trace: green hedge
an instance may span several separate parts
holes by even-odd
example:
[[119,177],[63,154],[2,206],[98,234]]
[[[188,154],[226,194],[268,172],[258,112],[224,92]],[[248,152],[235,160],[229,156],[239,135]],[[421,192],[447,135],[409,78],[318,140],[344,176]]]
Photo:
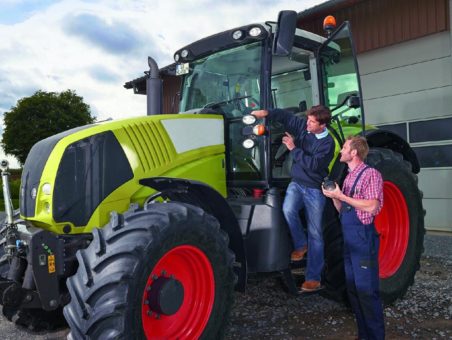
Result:
[[22,172],[22,169],[8,169],[8,171],[10,174],[10,181],[19,179],[20,180]]
[[18,199],[19,197],[20,186],[21,182],[20,179],[16,179],[11,181],[10,182],[10,191],[12,199]]
[[[21,180],[20,179],[21,171],[20,171],[16,169],[10,169],[11,176],[10,177],[10,183],[9,183],[12,202],[14,209],[18,209],[19,207],[19,196]],[[4,211],[5,210],[4,205],[3,195],[3,191],[0,187],[0,211]]]

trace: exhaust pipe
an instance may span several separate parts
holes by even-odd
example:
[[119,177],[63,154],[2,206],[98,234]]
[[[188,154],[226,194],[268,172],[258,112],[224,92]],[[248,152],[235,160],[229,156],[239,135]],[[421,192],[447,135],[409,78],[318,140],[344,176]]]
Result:
[[152,57],[148,57],[148,64],[150,68],[149,71],[144,72],[147,76],[146,83],[147,105],[147,115],[153,115],[162,113],[162,102],[163,88],[162,81],[159,76],[159,70],[158,66],[156,62]]
[[3,195],[5,208],[6,218],[5,220],[10,227],[12,225],[14,221],[13,216],[13,211],[14,209],[12,203],[9,185],[9,178],[8,165],[9,165],[7,160],[2,160],[0,163],[2,181]]

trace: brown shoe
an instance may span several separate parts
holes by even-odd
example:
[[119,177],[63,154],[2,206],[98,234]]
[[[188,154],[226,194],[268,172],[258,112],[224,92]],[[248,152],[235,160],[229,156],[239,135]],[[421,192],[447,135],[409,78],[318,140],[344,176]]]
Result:
[[321,283],[318,281],[305,281],[302,285],[301,289],[302,289],[303,292],[313,292],[318,290],[321,289]]
[[291,254],[291,261],[301,261],[304,257],[307,252],[307,246],[305,246],[301,248],[293,251]]

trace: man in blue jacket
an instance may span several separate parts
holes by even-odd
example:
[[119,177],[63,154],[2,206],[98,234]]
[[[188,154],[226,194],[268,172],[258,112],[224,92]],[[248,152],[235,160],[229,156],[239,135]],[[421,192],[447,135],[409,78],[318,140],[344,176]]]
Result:
[[[324,246],[322,224],[323,211],[326,199],[321,190],[321,183],[328,174],[328,167],[333,157],[335,147],[333,138],[329,135],[327,127],[331,119],[331,113],[328,108],[319,105],[313,107],[307,111],[307,116],[302,118],[294,115],[290,112],[280,109],[252,111],[257,118],[267,117],[271,120],[277,121],[283,124],[286,131],[282,141],[290,151],[293,158],[293,163],[291,171],[292,180],[287,189],[283,205],[283,212],[291,232],[294,248],[291,257],[292,261],[301,261],[307,252],[307,265],[304,282],[301,289],[306,292],[312,292],[321,288],[321,276],[324,264]],[[307,238],[298,212],[304,208],[307,224]]]

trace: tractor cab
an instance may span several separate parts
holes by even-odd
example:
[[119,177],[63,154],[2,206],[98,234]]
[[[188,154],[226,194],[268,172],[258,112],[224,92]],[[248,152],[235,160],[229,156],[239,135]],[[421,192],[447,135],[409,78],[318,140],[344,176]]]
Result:
[[180,113],[217,113],[223,115],[225,123],[225,138],[228,188],[247,188],[267,189],[273,186],[286,187],[290,177],[291,160],[281,140],[285,130],[278,123],[250,120],[246,118],[254,110],[280,108],[302,117],[312,105],[324,104],[333,111],[334,119],[330,130],[337,142],[336,155],[346,135],[360,133],[364,127],[364,117],[361,106],[361,94],[357,66],[350,37],[349,23],[344,23],[327,39],[296,28],[295,12],[283,11],[277,23],[270,23],[251,25],[227,31],[201,40],[185,47],[175,53],[176,73],[182,77]]
[[[226,199],[234,214],[241,232],[241,237],[230,236],[232,242],[243,243],[248,255],[236,258],[241,264],[241,275],[239,272],[239,287],[246,273],[281,272],[286,276],[286,281],[293,282],[289,262],[292,245],[281,207],[286,187],[290,181],[291,156],[281,141],[285,131],[281,124],[265,119],[255,119],[251,112],[261,109],[284,109],[301,118],[311,106],[322,104],[330,108],[334,116],[334,120],[329,129],[336,142],[335,154],[338,155],[346,135],[363,133],[364,117],[361,106],[361,92],[356,60],[354,55],[349,24],[345,21],[335,32],[333,25],[327,23],[330,35],[326,38],[296,28],[296,12],[281,11],[277,22],[248,25],[222,32],[195,42],[180,49],[174,55],[176,74],[181,77],[180,103],[179,108],[181,114],[219,114],[224,118],[225,164],[227,195]],[[343,168],[336,169],[332,166],[336,163],[336,156],[329,167],[337,176],[343,176]],[[327,258],[335,258],[338,254],[327,254]],[[289,289],[296,292],[294,283]],[[331,220],[337,221],[335,214]],[[326,278],[327,282],[335,279]]]

